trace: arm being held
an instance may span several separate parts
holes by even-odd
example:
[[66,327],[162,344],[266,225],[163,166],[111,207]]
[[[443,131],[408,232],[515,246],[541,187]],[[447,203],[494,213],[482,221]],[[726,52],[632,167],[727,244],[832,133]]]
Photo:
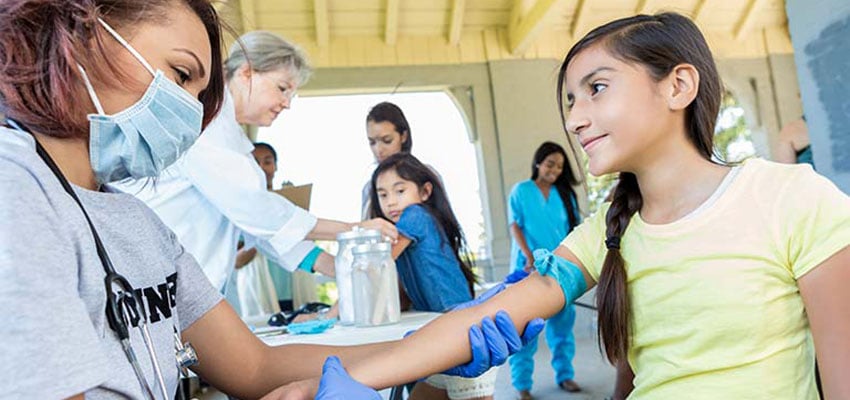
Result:
[[541,254],[537,262],[538,267],[546,276],[534,274],[495,296],[491,300],[473,307],[449,313],[437,319],[402,341],[381,349],[358,361],[348,364],[348,369],[354,379],[374,388],[383,388],[411,381],[469,361],[471,356],[468,337],[468,327],[480,323],[485,316],[493,317],[498,310],[504,310],[512,319],[516,329],[520,331],[534,318],[547,318],[561,311],[567,302],[571,302],[594,284],[587,272],[568,249],[560,247],[554,255]]

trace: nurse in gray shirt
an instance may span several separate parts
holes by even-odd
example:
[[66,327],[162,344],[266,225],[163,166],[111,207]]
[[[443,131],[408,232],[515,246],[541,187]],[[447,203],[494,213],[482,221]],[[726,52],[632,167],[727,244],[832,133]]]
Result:
[[[175,346],[193,346],[200,362],[191,369],[218,388],[240,398],[256,398],[294,380],[319,376],[324,359],[334,353],[346,363],[360,359],[383,345],[352,347],[294,346],[268,347],[256,338],[210,284],[191,255],[186,253],[176,238],[146,206],[129,195],[117,193],[108,183],[125,178],[154,177],[190,146],[220,108],[223,92],[219,22],[214,7],[206,0],[3,0],[0,10],[0,146],[0,382],[0,399],[51,399],[174,398],[178,381]],[[487,334],[488,344],[472,342],[472,363],[489,364],[490,356],[515,330]],[[122,276],[110,284],[104,277]],[[125,328],[128,341],[119,340]]]

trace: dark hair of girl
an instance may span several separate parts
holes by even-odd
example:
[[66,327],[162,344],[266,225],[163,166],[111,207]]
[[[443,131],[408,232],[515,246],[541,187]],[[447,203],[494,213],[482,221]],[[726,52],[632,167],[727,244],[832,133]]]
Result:
[[[722,95],[722,85],[711,53],[705,39],[695,24],[684,16],[674,13],[661,13],[654,15],[638,15],[613,21],[594,29],[572,47],[562,63],[558,79],[557,96],[562,122],[566,121],[563,93],[568,64],[583,51],[597,45],[601,46],[613,56],[623,61],[643,66],[656,81],[663,79],[678,65],[691,64],[699,74],[698,93],[686,110],[685,119],[687,134],[690,141],[705,159],[710,161],[713,150],[713,135]],[[613,363],[626,359],[630,347],[631,333],[630,327],[631,321],[625,262],[620,252],[620,241],[632,217],[642,207],[642,198],[636,177],[633,173],[622,172],[606,216],[606,236],[605,243],[608,250],[597,284],[597,307],[599,311],[598,335],[604,345],[607,358]]]
[[255,142],[254,145],[255,149],[258,148],[262,148],[266,149],[270,152],[273,157],[274,161],[277,162],[278,160],[277,154],[275,149],[269,144],[264,142]]
[[183,5],[198,16],[205,28],[211,48],[211,68],[208,86],[198,96],[204,107],[203,127],[207,125],[219,111],[224,95],[224,86],[221,50],[221,25],[213,5],[206,0],[4,0],[0,4],[0,112],[42,134],[55,137],[68,137],[86,138],[89,133],[87,117],[89,103],[78,99],[86,96],[77,62],[92,76],[113,76],[124,80],[126,76],[105,48],[105,40],[113,40],[96,19],[101,18],[116,29],[141,22],[168,23],[170,10]]
[[388,171],[395,171],[402,179],[413,182],[421,191],[426,183],[430,183],[432,187],[431,195],[421,204],[437,222],[454,253],[463,274],[468,283],[468,289],[474,298],[474,283],[478,280],[472,269],[473,262],[461,228],[451,208],[447,195],[439,178],[430,168],[408,153],[398,153],[389,157],[379,164],[371,177],[370,194],[371,200],[369,213],[371,218],[382,218],[390,221],[383,213],[381,209],[376,187],[376,183],[379,176]]
[[375,123],[386,122],[390,122],[395,128],[396,132],[404,136],[401,151],[403,152],[410,153],[412,148],[412,137],[410,128],[407,120],[401,109],[395,104],[388,102],[381,102],[373,107],[368,113],[366,121]]
[[537,180],[539,172],[539,166],[549,155],[557,153],[562,155],[564,159],[564,166],[562,172],[555,181],[554,186],[557,190],[566,210],[569,224],[567,231],[568,233],[576,227],[579,221],[579,214],[576,205],[572,204],[576,196],[572,186],[578,184],[578,180],[573,176],[573,172],[570,166],[567,154],[563,147],[553,142],[547,141],[540,145],[535,152],[533,159],[531,180]]

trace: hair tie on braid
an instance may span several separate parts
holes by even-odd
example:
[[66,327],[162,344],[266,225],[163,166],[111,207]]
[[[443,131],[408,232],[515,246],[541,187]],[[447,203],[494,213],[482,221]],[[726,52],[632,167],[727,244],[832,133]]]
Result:
[[607,249],[612,250],[610,249],[615,249],[619,250],[620,248],[620,237],[618,236],[612,236],[607,238],[606,237],[605,244]]

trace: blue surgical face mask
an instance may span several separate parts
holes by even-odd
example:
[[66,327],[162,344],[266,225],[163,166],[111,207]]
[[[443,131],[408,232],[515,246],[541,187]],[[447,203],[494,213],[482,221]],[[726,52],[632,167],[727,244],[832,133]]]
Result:
[[100,24],[140,62],[153,75],[153,80],[140,100],[131,106],[115,114],[106,115],[85,71],[79,66],[85,85],[98,113],[88,115],[90,126],[89,146],[91,163],[98,183],[106,183],[129,178],[140,178],[156,176],[180,157],[194,143],[201,131],[204,110],[201,102],[171,80],[160,70],[155,71],[143,57],[113,29],[104,21],[99,19]]

